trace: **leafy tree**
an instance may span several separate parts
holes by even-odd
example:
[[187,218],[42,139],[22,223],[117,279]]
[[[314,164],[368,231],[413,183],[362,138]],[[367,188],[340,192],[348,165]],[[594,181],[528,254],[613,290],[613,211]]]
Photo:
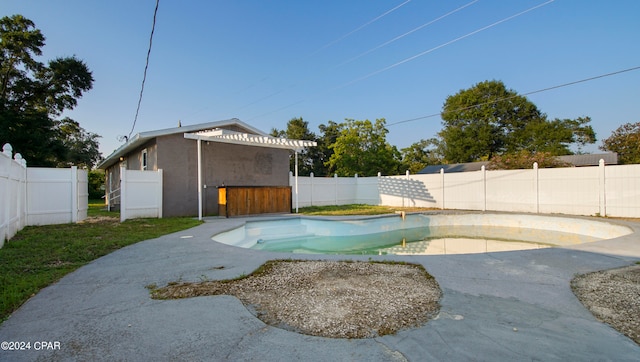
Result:
[[335,167],[330,164],[329,161],[334,152],[332,145],[335,143],[339,136],[341,131],[341,125],[335,122],[330,120],[326,125],[324,124],[319,125],[319,129],[322,135],[318,139],[318,148],[321,167],[318,169],[322,170],[315,175],[329,176],[336,172]]
[[62,141],[64,153],[62,160],[58,162],[57,167],[69,167],[74,165],[90,169],[102,159],[99,149],[99,145],[97,140],[100,136],[93,133],[87,132],[75,121],[67,117],[60,121],[56,121],[56,128],[58,132],[58,138]]
[[[287,129],[283,131],[282,130],[272,129],[271,135],[275,137],[284,137],[294,139],[317,141],[318,137],[308,129],[308,122],[303,120],[303,118],[292,118],[287,124]],[[322,172],[323,165],[319,150],[315,147],[311,147],[300,151],[298,155],[298,169],[299,175],[306,176],[310,175],[311,172],[318,175],[318,171]],[[295,166],[295,158],[293,154],[290,158],[290,170],[293,170]]]
[[19,113],[8,109],[0,109],[0,144],[10,143],[13,147],[15,152],[19,152],[30,166],[41,166],[52,167],[56,165],[57,161],[63,157],[64,151],[63,144],[55,135],[55,124],[44,111],[28,110]]
[[379,172],[386,174],[398,174],[400,154],[395,146],[391,146],[386,140],[386,135],[388,131],[385,127],[386,120],[378,118],[374,124],[367,120],[363,121],[348,119],[340,127],[340,133],[335,142],[331,147],[334,151],[328,162],[329,166],[333,167],[339,176],[352,176],[356,174],[363,176],[375,176]]
[[612,132],[611,136],[603,141],[603,144],[599,148],[604,151],[617,152],[619,159],[619,163],[624,164],[640,164],[640,122],[635,123],[627,123],[622,125]]
[[592,127],[586,124],[591,120],[587,117],[570,120],[556,120],[549,122],[541,111],[525,97],[512,90],[507,89],[501,81],[482,81],[467,90],[462,90],[455,95],[447,97],[443,109],[442,116],[444,129],[439,133],[442,143],[442,150],[445,160],[450,163],[471,162],[490,159],[495,155],[516,153],[521,150],[527,150],[531,152],[548,152],[554,155],[572,154],[569,145],[576,144],[580,147],[596,141]]
[[75,57],[57,58],[50,61],[45,65],[34,58],[42,54],[41,48],[45,45],[45,38],[32,21],[20,15],[0,18],[0,143],[11,143],[16,152],[20,152],[31,166],[51,166],[70,161],[67,157],[70,153],[65,150],[66,139],[62,138],[58,126],[65,121],[56,122],[53,118],[60,115],[65,110],[73,109],[81,95],[92,88],[93,77],[85,63]]
[[88,187],[89,199],[95,200],[100,199],[105,196],[105,174],[104,170],[95,169],[97,170],[90,170],[88,173]]
[[570,149],[570,145],[576,145],[579,151],[587,144],[595,143],[596,137],[594,130],[587,124],[591,121],[590,117],[580,117],[576,119],[555,119],[552,121],[538,122],[529,124],[525,129],[525,134],[528,136],[523,139],[523,143],[515,150],[526,150],[532,153],[542,152],[557,156],[564,155],[569,155],[573,153]]
[[533,167],[533,164],[537,162],[539,168],[567,167],[571,167],[571,164],[564,162],[560,160],[549,152],[538,152],[532,153],[526,150],[522,150],[515,153],[506,154],[494,156],[487,167],[487,169],[493,170],[508,169],[529,169]]
[[429,165],[442,164],[442,157],[439,153],[438,148],[439,143],[437,139],[433,139],[425,140],[423,139],[418,142],[414,143],[410,146],[401,150],[402,159],[400,172],[408,170],[414,175]]

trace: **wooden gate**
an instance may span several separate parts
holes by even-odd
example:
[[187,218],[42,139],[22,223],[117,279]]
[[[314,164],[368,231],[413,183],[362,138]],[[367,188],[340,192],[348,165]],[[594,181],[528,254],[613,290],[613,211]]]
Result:
[[287,186],[226,186],[218,188],[218,212],[220,216],[232,216],[271,213],[291,213],[292,192],[291,187]]

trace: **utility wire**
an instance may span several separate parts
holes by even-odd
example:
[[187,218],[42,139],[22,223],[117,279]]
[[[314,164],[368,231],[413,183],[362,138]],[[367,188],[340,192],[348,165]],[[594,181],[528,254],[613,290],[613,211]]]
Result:
[[135,115],[133,123],[132,128],[127,137],[127,139],[130,139],[135,127],[139,113],[140,108],[144,90],[149,62],[152,45],[153,37],[155,29],[157,13],[159,4],[159,0],[156,0],[155,10],[154,11],[152,27],[149,41],[149,45],[144,69],[143,78]]
[[367,26],[375,22],[396,10],[410,2],[412,0],[407,0],[402,3],[387,11],[373,19],[355,29],[348,33],[326,44],[310,54],[312,56],[321,51],[337,43],[355,33],[361,30]]
[[[470,2],[434,19],[398,36],[360,54],[328,69],[325,72],[334,70],[338,68],[354,61],[374,51],[390,44],[402,38],[437,22],[465,8],[481,0],[474,0]],[[308,76],[305,80],[292,84],[285,88],[258,99],[236,110],[242,110],[262,101],[284,92],[285,91],[289,91],[303,84],[313,78],[313,76]],[[328,44],[332,44],[342,39],[394,10],[407,3],[407,1],[390,10],[375,19],[370,21],[357,29],[333,42]],[[269,113],[276,112],[280,110],[285,109],[290,106],[284,106],[277,110]],[[297,104],[303,101],[298,101],[293,104]]]
[[345,65],[354,61],[358,59],[363,56],[388,45],[415,32],[435,23],[466,8],[481,0],[474,0],[449,12],[439,17],[421,25],[392,39],[381,44],[362,53],[339,64],[335,68]]
[[551,3],[556,0],[550,0],[546,2],[535,6],[523,11],[471,32],[452,40],[402,60],[384,68],[378,70],[334,88],[334,90],[337,90],[367,79],[373,76],[381,73],[413,60],[439,49],[459,41],[483,31],[491,28],[536,9],[542,7]]
[[[349,86],[401,65],[422,56],[466,38],[496,26],[507,21],[554,2],[556,0],[548,0],[548,1],[532,7],[513,15],[476,30],[427,50],[400,61],[391,65],[368,74],[362,77],[353,80],[326,91],[320,91],[310,96],[311,98],[320,94],[329,93]],[[276,110],[267,112],[249,119],[249,120],[268,115],[285,109],[297,104],[304,102],[307,99],[302,99]]]
[[[300,59],[298,62],[302,61],[315,55],[341,41],[377,21],[397,10],[410,2],[412,0],[405,0],[405,1],[370,20],[351,31],[337,38],[322,46]],[[247,108],[279,94],[283,92],[299,85],[299,82],[281,89],[255,100],[241,107],[236,109],[236,112]],[[266,76],[255,83],[239,91],[243,92],[269,79],[271,76]],[[198,113],[203,110],[209,107],[206,107],[198,112]]]
[[[640,69],[639,65],[634,67],[625,69],[600,75],[579,80],[566,83],[537,90],[498,99],[491,101],[480,103],[465,107],[455,109],[447,112],[447,113],[454,112],[458,112],[474,108],[480,106],[492,104],[503,101],[522,96],[527,96],[529,95],[548,91],[573,85],[594,80]],[[420,117],[394,122],[387,124],[387,126],[390,126],[408,122],[440,116],[443,112],[436,113]]]

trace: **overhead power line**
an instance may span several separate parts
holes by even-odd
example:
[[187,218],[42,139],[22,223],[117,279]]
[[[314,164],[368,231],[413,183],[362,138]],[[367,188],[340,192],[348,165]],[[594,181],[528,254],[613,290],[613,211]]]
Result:
[[355,29],[344,35],[326,44],[310,54],[312,56],[324,49],[329,47],[337,43],[355,33],[361,30],[371,24],[377,21],[398,9],[410,2],[412,0],[407,0],[402,3],[388,10],[382,14],[376,17]]
[[[354,61],[374,51],[390,44],[402,38],[428,26],[431,25],[472,5],[481,0],[474,0],[432,20],[379,45],[341,63],[327,70],[331,71]],[[305,80],[292,84],[285,88],[279,90],[266,96],[260,98],[244,106],[237,110],[241,110],[274,96],[299,86],[309,80],[313,78],[313,76],[308,76]],[[358,30],[359,30],[377,20],[407,3],[408,0],[365,24],[353,31],[328,44],[333,44]],[[284,106],[277,110],[269,113],[276,112],[280,110],[285,109],[292,105]],[[301,103],[303,101],[297,101],[295,104]],[[326,47],[326,46],[319,49],[318,51]]]
[[[488,25],[478,29],[459,37],[417,54],[386,67],[373,72],[366,75],[325,91],[319,91],[306,98],[314,97],[320,94],[329,93],[349,86],[391,69],[432,52],[476,34],[522,15],[551,3],[556,0],[548,0],[549,1],[536,5],[525,10]],[[297,104],[304,102],[307,99],[302,99],[280,108],[276,110],[267,112],[249,119],[249,120],[268,115],[285,109]],[[459,8],[461,9],[473,3],[473,2]],[[457,9],[450,13],[454,13]]]
[[[484,105],[493,104],[502,101],[508,100],[516,97],[529,95],[548,91],[573,85],[594,80],[640,69],[639,65],[634,67],[625,69],[583,79],[549,87],[507,97],[500,98],[495,100],[476,104],[467,107],[463,107],[448,112],[458,112]],[[443,112],[438,112],[424,116],[390,123],[386,125],[389,126],[435,117],[440,116]]]
[[152,27],[150,36],[148,49],[146,59],[141,87],[135,115],[132,127],[127,138],[130,139],[135,127],[139,113],[140,108],[144,90],[149,63],[150,55],[152,47],[153,37],[155,29],[157,13],[159,4],[159,0],[156,0],[156,3],[154,11]]
[[396,37],[383,43],[360,54],[341,63],[336,66],[336,68],[345,65],[354,61],[361,57],[381,48],[386,46],[411,34],[415,32],[433,24],[470,6],[481,0],[474,0],[434,19]]
[[459,41],[505,22],[553,2],[556,0],[550,0],[546,2],[532,7],[486,26],[471,32],[452,40],[402,60],[391,65],[368,74],[364,76],[346,83],[333,89],[335,90],[340,89],[364,80],[376,75],[423,56],[434,51]]
[[[328,48],[336,44],[359,31],[399,9],[409,3],[412,0],[405,0],[405,1],[397,5],[363,24],[343,35],[331,41],[308,54],[297,61],[300,62],[315,55]],[[299,85],[299,81],[286,87],[259,98],[235,110],[238,111],[245,109],[253,105],[261,102]],[[258,81],[240,91],[241,92],[245,91],[269,79],[271,76],[265,76]],[[207,108],[206,106],[203,110]]]

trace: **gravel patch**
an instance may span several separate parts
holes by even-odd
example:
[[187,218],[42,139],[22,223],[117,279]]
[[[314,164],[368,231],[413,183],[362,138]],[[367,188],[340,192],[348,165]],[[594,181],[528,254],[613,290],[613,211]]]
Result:
[[618,331],[624,334],[640,345],[640,264],[617,269],[601,271],[580,275],[574,278],[571,283],[572,290],[585,307],[599,320],[608,324]]
[[257,271],[247,277],[229,281],[207,281],[196,283],[171,283],[165,287],[152,290],[152,298],[169,299],[222,294],[236,296],[259,318],[270,325],[304,334],[335,338],[370,338],[394,333],[402,329],[421,326],[437,315],[440,307],[439,300],[442,294],[439,285],[432,276],[427,273],[421,265],[371,262],[325,261],[269,261]]

